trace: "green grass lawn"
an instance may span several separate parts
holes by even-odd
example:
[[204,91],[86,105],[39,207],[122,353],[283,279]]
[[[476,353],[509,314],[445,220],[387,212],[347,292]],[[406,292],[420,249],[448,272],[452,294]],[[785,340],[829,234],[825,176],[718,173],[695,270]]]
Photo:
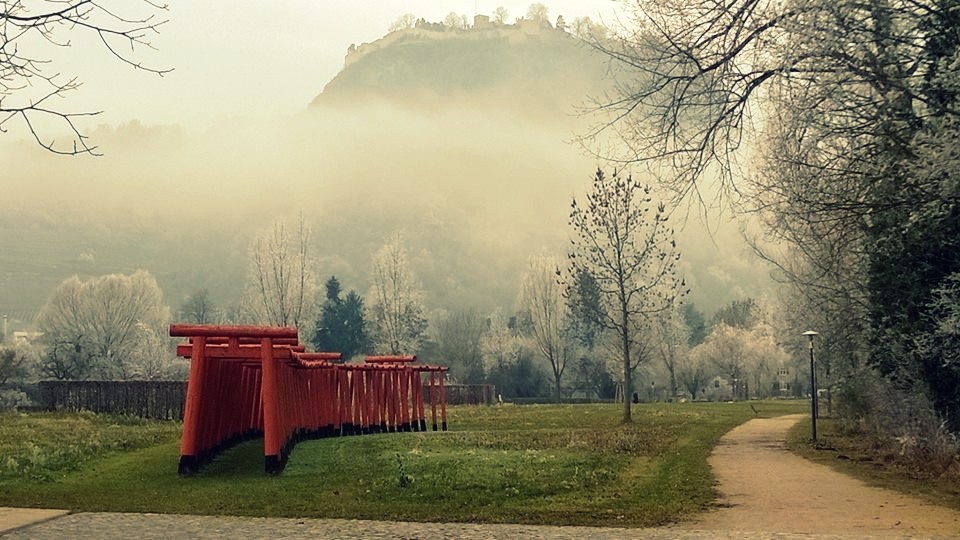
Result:
[[[620,526],[653,526],[673,522],[708,507],[714,498],[713,479],[705,460],[717,440],[728,430],[754,416],[747,403],[641,404],[634,409],[634,424],[620,426],[620,405],[545,405],[450,408],[448,432],[388,434],[323,439],[297,444],[283,473],[273,478],[263,474],[262,440],[249,441],[223,454],[193,477],[178,478],[179,425],[91,415],[17,414],[0,415],[0,450],[7,460],[0,474],[0,506],[46,506],[82,511],[140,511],[175,513],[354,518],[429,521],[499,522]],[[764,417],[804,411],[804,402],[753,402]]]

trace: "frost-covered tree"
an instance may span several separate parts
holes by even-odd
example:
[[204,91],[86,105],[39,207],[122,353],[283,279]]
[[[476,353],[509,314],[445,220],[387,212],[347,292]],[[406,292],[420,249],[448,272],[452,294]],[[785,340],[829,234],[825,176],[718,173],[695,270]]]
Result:
[[696,360],[713,366],[732,386],[732,398],[741,400],[744,396],[744,385],[751,360],[748,342],[749,338],[749,331],[741,328],[720,323],[715,325],[705,341],[690,352]]
[[519,350],[522,346],[522,339],[515,330],[510,327],[501,310],[497,310],[489,316],[486,329],[481,338],[481,352],[483,361],[484,371],[489,373],[497,369],[501,370],[515,363],[519,355]]
[[153,275],[141,270],[130,275],[114,274],[83,280],[75,276],[64,281],[56,288],[40,312],[37,324],[47,351],[41,367],[45,374],[59,378],[80,379],[95,375],[108,379],[130,379],[137,374],[129,360],[141,336],[138,329],[147,328],[159,335],[163,333],[170,319],[169,308],[162,302],[162,293]]
[[187,363],[178,359],[171,348],[170,340],[156,329],[142,323],[137,323],[135,330],[135,343],[128,354],[129,372],[131,379],[142,380],[173,380],[185,378],[188,371]]
[[16,347],[0,347],[0,389],[10,382],[23,380],[30,376],[32,369],[30,358],[26,351]]
[[540,255],[529,258],[527,269],[522,277],[519,304],[530,319],[530,335],[540,353],[550,366],[552,371],[556,401],[561,400],[561,381],[568,364],[575,355],[575,342],[570,330],[570,319],[568,314],[563,285],[557,280],[558,262],[550,256]]
[[250,264],[242,310],[244,319],[254,323],[281,326],[293,326],[305,332],[313,321],[315,310],[316,283],[311,270],[314,266],[309,254],[310,230],[301,212],[294,227],[290,227],[284,219],[278,219],[266,230],[258,235],[251,246]]
[[391,354],[415,354],[421,347],[428,324],[423,301],[423,289],[411,269],[402,235],[396,234],[373,256],[371,276],[373,286],[367,297],[373,299],[368,319],[370,323],[377,352]]
[[[569,256],[570,280],[581,272],[590,274],[598,287],[601,305],[596,322],[615,337],[621,365],[625,393],[630,394],[632,370],[645,358],[640,355],[650,337],[643,335],[650,316],[670,308],[686,290],[677,268],[679,256],[664,204],[653,201],[650,188],[615,170],[609,178],[598,168],[584,207],[574,199],[569,221],[574,235]],[[630,399],[624,399],[623,422],[631,422]]]
[[676,396],[678,391],[678,374],[688,362],[689,344],[689,330],[683,318],[682,306],[676,306],[663,312],[653,319],[654,343],[655,354],[667,371],[670,387],[671,397]]
[[0,411],[6,411],[31,403],[28,397],[19,384],[35,380],[38,358],[36,347],[28,344],[20,344],[16,345],[0,346]]
[[477,311],[470,309],[439,314],[434,325],[434,339],[437,347],[436,352],[439,359],[451,368],[451,372],[460,380],[467,384],[482,384],[485,375],[484,371],[482,347],[482,339],[485,329],[485,322]]
[[758,323],[749,329],[718,322],[704,342],[693,349],[690,353],[698,360],[712,366],[724,376],[732,386],[734,399],[747,399],[752,396],[768,395],[773,371],[788,360],[788,356],[775,339],[772,328],[764,323]]

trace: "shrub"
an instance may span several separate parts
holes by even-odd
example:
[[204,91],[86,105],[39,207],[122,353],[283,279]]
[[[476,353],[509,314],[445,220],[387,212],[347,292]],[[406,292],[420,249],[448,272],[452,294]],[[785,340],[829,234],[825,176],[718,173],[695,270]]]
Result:
[[876,448],[896,457],[898,461],[912,468],[925,471],[935,476],[954,475],[960,480],[960,441],[956,434],[950,432],[947,422],[937,414],[931,401],[918,386],[903,382],[906,378],[898,380],[885,378],[871,368],[862,368],[839,382],[836,395],[837,411],[845,429],[860,432],[872,438]]

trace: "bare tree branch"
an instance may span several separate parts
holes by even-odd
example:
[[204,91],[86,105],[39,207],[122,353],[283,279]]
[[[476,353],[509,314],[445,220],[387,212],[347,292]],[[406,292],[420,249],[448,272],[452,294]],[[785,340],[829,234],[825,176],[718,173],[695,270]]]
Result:
[[[52,63],[50,59],[41,58],[24,49],[32,39],[39,39],[58,47],[70,47],[74,36],[94,35],[110,54],[131,67],[161,76],[173,70],[148,66],[135,58],[140,49],[155,49],[148,37],[157,33],[166,20],[158,18],[156,12],[167,10],[167,6],[148,0],[139,0],[140,7],[124,4],[121,10],[111,9],[107,0],[15,0],[0,3],[0,132],[6,133],[12,120],[22,120],[27,130],[40,146],[53,153],[67,155],[85,154],[100,155],[97,149],[81,131],[76,119],[97,115],[100,111],[75,112],[45,105],[53,97],[62,98],[81,85],[76,75],[65,79],[60,72],[50,73],[46,70]],[[63,143],[42,133],[56,128],[43,127],[44,122],[67,130],[67,142]],[[125,14],[144,10],[146,14],[141,16]]]

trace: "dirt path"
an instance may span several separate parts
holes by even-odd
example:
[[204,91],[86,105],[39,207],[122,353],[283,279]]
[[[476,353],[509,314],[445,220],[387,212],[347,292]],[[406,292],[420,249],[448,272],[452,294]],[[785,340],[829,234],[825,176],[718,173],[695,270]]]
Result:
[[794,455],[785,448],[786,431],[804,416],[794,415],[776,418],[752,420],[732,430],[722,438],[708,460],[718,480],[721,508],[707,514],[697,521],[681,526],[688,529],[724,531],[771,531],[836,535],[960,537],[960,511],[933,505],[892,491],[868,486],[862,482]]

